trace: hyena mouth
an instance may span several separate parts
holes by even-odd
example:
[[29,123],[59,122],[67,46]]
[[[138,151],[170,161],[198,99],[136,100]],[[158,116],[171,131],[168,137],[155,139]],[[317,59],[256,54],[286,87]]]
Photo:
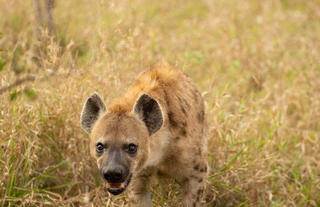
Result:
[[129,184],[131,180],[132,174],[129,175],[127,180],[121,183],[110,183],[106,182],[106,190],[112,194],[113,195],[118,195],[125,191],[125,190]]

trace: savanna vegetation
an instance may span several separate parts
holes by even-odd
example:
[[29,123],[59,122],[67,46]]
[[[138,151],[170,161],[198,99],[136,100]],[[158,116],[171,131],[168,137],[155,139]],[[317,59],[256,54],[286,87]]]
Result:
[[[156,63],[166,61],[180,68],[190,75],[200,88],[206,103],[207,118],[210,125],[210,140],[209,144],[210,168],[208,206],[271,206],[275,207],[292,206],[320,206],[320,0],[314,0],[163,0],[159,1],[139,0],[98,0],[56,1],[53,12],[54,27],[51,35],[43,30],[38,36],[34,0],[0,0],[0,191],[0,206],[106,206],[113,207],[126,205],[125,196],[111,197],[104,191],[95,162],[89,157],[88,136],[80,127],[79,118],[84,100],[95,91],[102,95],[107,103],[125,91],[139,73]],[[153,195],[154,206],[179,206],[179,185],[170,180],[164,186],[154,182]]]

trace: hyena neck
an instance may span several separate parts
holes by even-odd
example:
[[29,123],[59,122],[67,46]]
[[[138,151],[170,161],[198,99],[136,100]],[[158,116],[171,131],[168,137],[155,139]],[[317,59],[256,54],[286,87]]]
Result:
[[156,166],[162,161],[166,153],[166,150],[170,140],[171,134],[168,128],[166,127],[161,129],[150,137],[150,154],[145,166],[145,167],[149,167]]

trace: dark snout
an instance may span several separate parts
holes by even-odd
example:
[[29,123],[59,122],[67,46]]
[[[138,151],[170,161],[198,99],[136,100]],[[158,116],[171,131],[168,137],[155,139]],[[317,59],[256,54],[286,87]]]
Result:
[[129,165],[121,156],[120,150],[110,150],[107,155],[106,159],[103,163],[100,169],[100,173],[102,177],[105,181],[106,189],[109,192],[114,195],[117,195],[121,193],[125,190],[129,183],[131,179],[131,175],[129,171]]
[[126,188],[130,182],[131,180],[131,173],[129,176],[129,171],[123,166],[117,166],[115,167],[106,167],[101,169],[101,174],[103,178],[106,182],[106,190],[112,194],[115,195],[121,194]]
[[127,170],[122,166],[115,166],[111,167],[105,167],[101,169],[101,175],[107,182],[112,183],[121,183],[125,181],[128,175],[128,170]]

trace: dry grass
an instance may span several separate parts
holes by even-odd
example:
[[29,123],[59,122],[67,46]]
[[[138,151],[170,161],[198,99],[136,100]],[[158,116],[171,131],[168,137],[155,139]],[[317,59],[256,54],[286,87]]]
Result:
[[[88,0],[58,1],[54,12],[56,41],[45,36],[39,41],[34,37],[35,21],[33,13],[32,1],[0,0],[0,58],[0,88],[14,82],[17,74],[21,78],[31,74],[36,78],[36,82],[26,83],[27,89],[21,86],[1,95],[0,104],[0,206],[80,206],[122,206],[126,203],[122,196],[110,198],[103,192],[96,166],[89,156],[88,137],[80,128],[79,117],[83,101],[92,92],[97,91],[105,97],[107,102],[122,93],[137,74],[154,63],[163,60],[169,61],[189,73],[202,90],[206,102],[208,119],[210,123],[210,163],[212,167],[210,181],[214,199],[208,206],[320,206],[320,28],[320,0],[247,0],[239,1],[235,0],[171,1],[126,0],[94,1]],[[171,184],[153,188],[154,206],[177,206],[179,202],[178,185]]]

